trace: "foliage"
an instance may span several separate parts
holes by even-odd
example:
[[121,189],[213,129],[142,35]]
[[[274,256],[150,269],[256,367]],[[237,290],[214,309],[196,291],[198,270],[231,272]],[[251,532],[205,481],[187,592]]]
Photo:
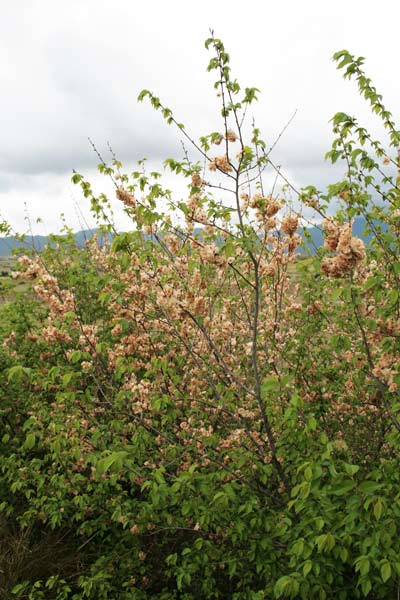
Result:
[[[257,127],[245,125],[249,106],[257,97],[257,88],[242,88],[231,73],[228,55],[221,41],[212,36],[205,44],[212,53],[209,70],[216,72],[215,88],[221,101],[222,129],[195,140],[167,106],[147,89],[141,93],[190,143],[200,158],[195,163],[186,149],[182,160],[166,159],[165,166],[188,180],[188,201],[178,202],[162,185],[159,173],[147,173],[144,161],[129,175],[117,159],[98,168],[115,184],[117,197],[132,220],[132,230],[77,249],[71,235],[43,253],[19,258],[19,277],[33,285],[22,299],[2,306],[0,359],[1,495],[0,589],[2,598],[161,600],[297,598],[308,599],[390,598],[398,595],[400,574],[399,365],[399,276],[400,182],[397,174],[399,133],[379,94],[361,70],[362,61],[342,50],[333,57],[352,76],[389,133],[388,147],[372,138],[352,117],[340,112],[333,118],[334,142],[328,156],[332,162],[343,161],[346,176],[323,193],[311,187],[298,191],[298,211],[286,198],[264,190],[264,170],[278,170]],[[326,246],[307,260],[297,260],[303,206],[312,207],[322,219]],[[86,178],[75,172],[72,180],[81,187],[105,233],[114,232],[107,196],[95,196]],[[370,247],[352,235],[351,219],[362,213],[374,237]],[[341,205],[335,217],[325,216],[333,201]]]

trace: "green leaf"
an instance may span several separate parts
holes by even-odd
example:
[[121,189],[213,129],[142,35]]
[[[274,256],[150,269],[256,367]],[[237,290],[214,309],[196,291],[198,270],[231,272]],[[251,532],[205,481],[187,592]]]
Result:
[[343,292],[343,288],[336,288],[332,293],[332,300],[336,301],[342,294]]
[[346,464],[345,463],[344,467],[347,474],[351,476],[355,474],[359,471],[360,467],[358,465]]
[[332,488],[332,493],[335,495],[340,496],[345,495],[350,491],[356,486],[356,482],[352,480],[345,480],[338,484],[339,485],[334,485]]
[[137,100],[138,102],[142,102],[144,98],[148,96],[151,97],[152,95],[150,91],[146,89],[143,89],[138,96]]
[[69,360],[72,364],[76,364],[77,363],[81,360],[82,356],[82,352],[80,350],[76,350],[70,355]]
[[346,563],[348,559],[349,553],[347,549],[348,548],[341,548],[339,556],[343,563]]
[[312,481],[313,476],[313,472],[311,466],[307,466],[305,470],[304,471],[304,477],[306,481]]
[[22,583],[16,585],[12,588],[11,593],[15,595],[19,594],[25,591],[27,587],[28,583],[26,581]]
[[74,172],[73,176],[71,178],[72,183],[77,184],[83,179],[83,176],[79,174]]
[[307,422],[307,426],[310,431],[315,431],[317,427],[317,421],[314,416],[310,416]]
[[283,576],[277,581],[274,587],[274,592],[276,597],[279,598],[285,595],[291,598],[295,597],[299,590],[299,584],[297,580],[292,577],[288,576]]
[[351,62],[352,62],[352,56],[350,55],[348,55],[344,57],[342,61],[338,64],[337,69],[339,69],[343,68],[343,67]]
[[73,373],[67,373],[63,376],[62,380],[64,388],[65,387],[67,387],[71,381],[74,375]]
[[388,581],[391,576],[391,564],[387,561],[385,561],[381,566],[380,571],[381,577],[383,582],[385,583]]
[[337,61],[346,56],[351,56],[347,50],[345,49],[335,52],[332,58],[333,60]]
[[370,561],[368,557],[366,556],[361,556],[356,560],[355,565],[355,571],[360,573],[361,576],[365,576],[369,572],[370,568]]
[[214,503],[221,500],[225,502],[227,499],[225,492],[220,491],[222,492],[217,492],[214,496],[211,502],[212,503]]
[[310,560],[306,560],[303,566],[303,576],[306,577],[310,572],[312,568],[312,561]]
[[330,552],[335,545],[335,540],[334,536],[330,533],[326,533],[328,534],[323,534],[319,536],[315,539],[316,544],[318,548],[318,552],[322,553],[323,552]]
[[97,473],[101,475],[105,473],[117,462],[119,463],[123,458],[127,456],[128,453],[125,451],[118,451],[120,452],[115,452],[97,462],[96,469]]
[[373,511],[376,520],[379,520],[382,514],[383,510],[383,503],[381,499],[379,497],[378,500],[375,502]]
[[367,494],[371,494],[383,488],[384,484],[379,483],[372,481],[365,481],[359,485],[359,488],[360,492]]
[[36,438],[35,433],[31,432],[27,434],[24,442],[23,447],[28,450],[33,448],[35,444],[36,440]]
[[292,550],[293,554],[299,558],[303,553],[304,547],[304,539],[300,539],[296,541],[292,548]]
[[371,590],[372,589],[372,585],[370,579],[365,579],[362,581],[361,588],[364,595],[365,596],[367,596]]
[[8,382],[14,381],[19,382],[23,380],[24,379],[29,378],[31,370],[28,368],[26,368],[21,365],[15,365],[15,366],[8,369]]
[[261,388],[263,392],[266,392],[279,389],[280,385],[279,379],[275,376],[270,376],[266,378],[265,378],[262,384]]

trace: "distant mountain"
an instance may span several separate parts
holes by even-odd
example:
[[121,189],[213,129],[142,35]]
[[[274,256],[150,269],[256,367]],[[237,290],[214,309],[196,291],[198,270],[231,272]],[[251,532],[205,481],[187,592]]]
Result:
[[[26,236],[25,241],[22,241],[12,236],[0,238],[0,256],[4,257],[12,255],[12,251],[18,248],[34,249],[40,252],[47,245],[50,243],[50,237],[48,236],[34,235],[36,236]],[[78,246],[83,247],[88,239],[90,239],[95,235],[99,233],[98,229],[81,230],[74,234],[75,239]]]
[[[307,248],[312,254],[315,250],[323,245],[322,226],[314,226],[306,229],[307,234],[310,238],[308,240],[306,235],[301,233],[304,242]],[[354,236],[362,239],[366,244],[374,237],[370,234],[366,236],[364,232],[367,224],[365,217],[359,216],[354,219],[352,228]],[[373,223],[383,231],[387,231],[387,225],[383,223],[379,223],[375,221]],[[304,253],[305,249],[301,252]]]
[[[46,236],[36,236],[27,236],[24,243],[14,237],[8,237],[0,238],[0,257],[10,256],[13,250],[17,248],[25,247],[29,249],[35,248],[36,250],[40,251],[50,242],[50,238]],[[321,226],[307,227],[307,234],[310,239],[302,233],[303,239],[308,250],[313,253],[315,249],[323,245],[323,239]],[[367,236],[363,234],[366,226],[366,222],[365,218],[359,216],[354,219],[353,228],[354,235],[361,238],[367,243],[371,239],[371,235]],[[75,239],[78,246],[83,247],[88,239],[99,233],[99,229],[91,229],[78,232],[74,234]],[[380,224],[383,231],[387,231],[387,226]]]

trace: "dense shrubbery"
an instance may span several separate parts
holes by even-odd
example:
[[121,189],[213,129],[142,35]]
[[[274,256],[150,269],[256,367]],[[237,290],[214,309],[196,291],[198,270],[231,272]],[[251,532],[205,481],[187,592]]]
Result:
[[[58,247],[20,260],[21,277],[32,282],[33,290],[1,309],[1,385],[0,590],[1,598],[124,600],[308,598],[393,598],[400,592],[400,541],[399,266],[400,192],[397,178],[399,134],[379,95],[361,70],[362,60],[343,52],[334,56],[349,78],[353,77],[390,134],[388,151],[352,118],[340,112],[333,119],[335,138],[329,159],[344,161],[345,177],[322,194],[312,187],[298,192],[300,210],[263,188],[262,171],[276,168],[255,126],[248,131],[244,117],[258,90],[240,87],[230,74],[229,59],[221,42],[211,37],[206,44],[214,52],[208,69],[215,69],[222,110],[222,129],[195,142],[201,162],[166,160],[167,167],[189,179],[188,201],[175,204],[156,174],[141,169],[128,177],[117,160],[99,167],[115,183],[117,196],[134,222],[131,232],[115,236],[110,246],[90,242],[84,250],[76,248],[72,238],[59,239]],[[311,206],[320,215],[325,233],[325,248],[303,261],[296,258],[302,205]],[[107,197],[94,197],[89,183],[81,175],[73,174],[107,233],[113,229],[106,215]],[[351,219],[360,214],[365,217],[374,237],[368,248],[351,233]],[[144,90],[151,103],[190,140],[190,136],[158,98]],[[327,207],[335,200],[341,205],[335,218],[326,216]],[[388,231],[381,232],[379,222],[388,224]]]

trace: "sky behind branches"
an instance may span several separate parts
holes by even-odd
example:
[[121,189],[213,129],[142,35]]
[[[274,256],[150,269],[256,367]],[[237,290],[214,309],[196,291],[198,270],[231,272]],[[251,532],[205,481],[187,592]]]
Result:
[[[359,98],[355,84],[344,81],[330,59],[335,51],[345,48],[354,54],[366,57],[365,69],[396,118],[400,119],[400,86],[398,81],[397,42],[400,9],[395,1],[380,3],[338,0],[334,3],[323,3],[312,0],[271,2],[203,1],[192,5],[177,0],[136,2],[132,0],[117,0],[113,3],[99,0],[18,0],[11,2],[0,0],[0,73],[2,85],[0,120],[0,213],[20,232],[27,230],[26,213],[30,218],[35,233],[48,233],[60,229],[60,213],[64,213],[67,223],[76,230],[86,223],[93,226],[87,202],[70,180],[73,168],[93,181],[95,191],[113,191],[96,170],[98,159],[88,141],[89,136],[103,155],[108,158],[107,142],[130,171],[137,160],[146,156],[151,169],[161,170],[164,158],[182,156],[181,135],[166,124],[147,103],[138,104],[136,99],[142,88],[152,89],[196,137],[222,127],[218,117],[218,102],[213,85],[216,73],[207,73],[206,68],[210,55],[203,46],[211,27],[223,41],[230,55],[233,74],[243,86],[256,86],[263,92],[252,113],[268,145],[273,142],[296,110],[296,115],[274,151],[273,157],[296,187],[312,184],[320,188],[341,176],[343,167],[332,168],[322,159],[332,140],[330,120],[335,112],[343,111],[356,116],[379,135],[379,122],[369,115],[367,105]],[[185,183],[165,174],[165,184],[181,199],[185,194]],[[116,201],[116,223],[123,229],[128,226]],[[266,184],[272,186],[273,174],[267,173]],[[36,217],[42,217],[43,223],[35,225]]]

